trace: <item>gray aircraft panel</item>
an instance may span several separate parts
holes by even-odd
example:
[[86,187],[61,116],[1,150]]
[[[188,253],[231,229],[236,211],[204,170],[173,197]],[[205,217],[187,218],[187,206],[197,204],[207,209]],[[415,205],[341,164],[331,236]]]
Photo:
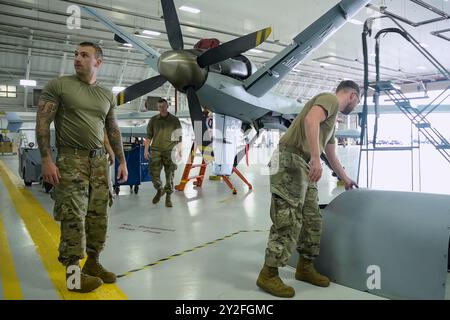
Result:
[[[322,211],[323,219],[323,229],[320,254],[315,263],[318,270],[329,277],[333,282],[384,297],[396,299],[444,299],[447,273],[450,227],[450,196],[422,193],[367,190],[360,189],[345,192],[337,197]],[[371,266],[379,267],[380,275],[380,288],[371,288],[374,272]],[[295,251],[288,263],[292,266],[296,266],[298,255]]]
[[247,93],[243,87],[241,82],[223,75],[214,73],[209,73],[206,84],[196,92],[202,105],[207,105],[209,110],[213,112],[230,116],[246,122],[252,122],[271,112],[273,107],[278,111],[300,109],[300,104],[295,100],[269,93],[260,98]]

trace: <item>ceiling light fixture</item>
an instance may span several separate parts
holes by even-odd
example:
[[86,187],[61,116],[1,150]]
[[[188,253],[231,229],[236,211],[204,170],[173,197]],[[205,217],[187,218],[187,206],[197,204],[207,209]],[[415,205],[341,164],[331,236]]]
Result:
[[363,22],[359,20],[355,19],[350,19],[347,21],[355,25],[363,25]]
[[139,32],[135,32],[134,35],[138,37],[150,39],[155,39],[155,37],[148,36],[140,34]]
[[36,85],[36,81],[34,80],[25,79],[21,79],[20,81],[20,85],[25,86],[35,87]]
[[180,9],[180,10],[191,13],[196,14],[200,13],[200,10],[199,9],[187,6],[182,6],[178,8]]
[[153,36],[157,36],[161,35],[161,33],[156,31],[148,30],[143,30],[142,33],[146,35]]

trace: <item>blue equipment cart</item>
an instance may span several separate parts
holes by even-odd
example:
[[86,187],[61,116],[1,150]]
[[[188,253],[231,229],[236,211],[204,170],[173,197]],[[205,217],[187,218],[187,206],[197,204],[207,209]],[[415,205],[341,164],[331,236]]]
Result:
[[151,177],[149,173],[148,166],[148,161],[144,157],[144,146],[141,144],[134,144],[136,143],[126,146],[124,144],[124,150],[125,158],[127,163],[128,175],[128,180],[123,183],[119,183],[117,177],[119,162],[116,157],[115,166],[114,184],[113,186],[115,194],[118,195],[120,191],[120,185],[129,185],[132,190],[134,186],[134,193],[137,194],[139,190],[139,186],[142,182],[151,181]]

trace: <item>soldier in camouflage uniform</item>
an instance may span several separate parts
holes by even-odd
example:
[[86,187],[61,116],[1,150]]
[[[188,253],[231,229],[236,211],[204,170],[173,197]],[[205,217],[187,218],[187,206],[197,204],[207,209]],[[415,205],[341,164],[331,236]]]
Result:
[[[177,117],[168,112],[168,105],[166,99],[160,99],[157,104],[160,114],[151,118],[147,127],[147,138],[145,142],[144,156],[146,160],[150,159],[149,169],[154,187],[157,191],[152,201],[154,204],[158,203],[161,197],[166,193],[165,203],[166,207],[172,207],[171,196],[173,192],[174,188],[173,182],[174,178],[174,173],[178,166],[173,161],[176,157],[181,158],[181,143],[182,139],[181,124]],[[163,167],[164,167],[166,182],[164,189],[162,188],[162,184],[160,176]],[[148,148],[151,143],[151,156]]]
[[[102,51],[100,47],[90,42],[82,42],[75,52],[74,66],[76,71],[75,75],[60,77],[49,82],[43,90],[38,107],[36,130],[38,144],[42,158],[43,181],[55,185],[53,196],[55,200],[54,213],[55,219],[60,221],[61,233],[58,259],[67,268],[66,279],[75,268],[79,271],[79,260],[84,258],[84,252],[87,252],[88,258],[80,274],[79,285],[74,287],[67,282],[69,290],[77,292],[90,292],[103,283],[111,283],[116,281],[115,274],[105,269],[99,262],[99,255],[105,245],[108,218],[107,211],[112,202],[112,197],[109,186],[108,160],[105,148],[105,132],[107,133],[112,150],[119,160],[118,177],[119,181],[126,181],[128,174],[119,130],[115,114],[115,100],[112,92],[98,85],[96,81],[96,74],[102,63]],[[52,161],[50,151],[50,124],[55,121],[56,142],[58,153],[56,164]]]
[[284,284],[278,274],[278,268],[286,265],[295,246],[300,256],[295,275],[296,279],[324,287],[329,286],[329,279],[316,271],[313,265],[313,261],[319,254],[322,225],[322,219],[319,208],[317,183],[322,173],[320,154],[324,151],[333,169],[344,182],[346,190],[357,187],[356,183],[347,176],[335,153],[335,125],[338,113],[349,114],[359,102],[359,87],[354,81],[341,81],[336,90],[336,94],[326,93],[319,94],[306,103],[303,109],[280,140],[278,149],[274,152],[270,164],[270,188],[272,195],[270,213],[272,223],[265,255],[265,263],[257,280],[257,286],[276,296],[285,297],[292,297],[296,294],[293,288]]

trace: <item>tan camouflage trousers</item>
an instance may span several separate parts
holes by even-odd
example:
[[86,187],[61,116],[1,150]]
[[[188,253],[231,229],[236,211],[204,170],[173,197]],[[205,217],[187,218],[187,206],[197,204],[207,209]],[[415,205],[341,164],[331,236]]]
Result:
[[61,234],[58,259],[64,266],[75,260],[83,259],[85,251],[89,254],[99,254],[104,247],[106,238],[108,218],[107,212],[108,206],[112,206],[112,196],[109,186],[109,166],[106,154],[92,158],[73,154],[59,153],[56,162],[61,176],[60,183],[55,187],[53,196],[55,200],[54,213],[55,220],[60,221]]
[[272,194],[270,214],[273,225],[271,227],[265,255],[265,264],[272,267],[282,267],[286,265],[295,247],[298,249],[299,254],[309,259],[313,259],[319,255],[321,231],[322,231],[322,218],[319,207],[318,200],[318,191],[316,183],[311,183],[308,178],[309,172],[308,166],[304,160],[299,155],[283,151],[279,152],[275,151],[271,161],[271,170],[273,170],[270,179],[271,190]]
[[166,183],[164,188],[166,193],[169,194],[173,193],[174,189],[174,174],[178,166],[172,161],[172,151],[158,151],[151,149],[151,156],[149,166],[149,170],[151,175],[154,188],[158,190],[162,189],[162,183],[160,175],[163,167],[164,168]]

